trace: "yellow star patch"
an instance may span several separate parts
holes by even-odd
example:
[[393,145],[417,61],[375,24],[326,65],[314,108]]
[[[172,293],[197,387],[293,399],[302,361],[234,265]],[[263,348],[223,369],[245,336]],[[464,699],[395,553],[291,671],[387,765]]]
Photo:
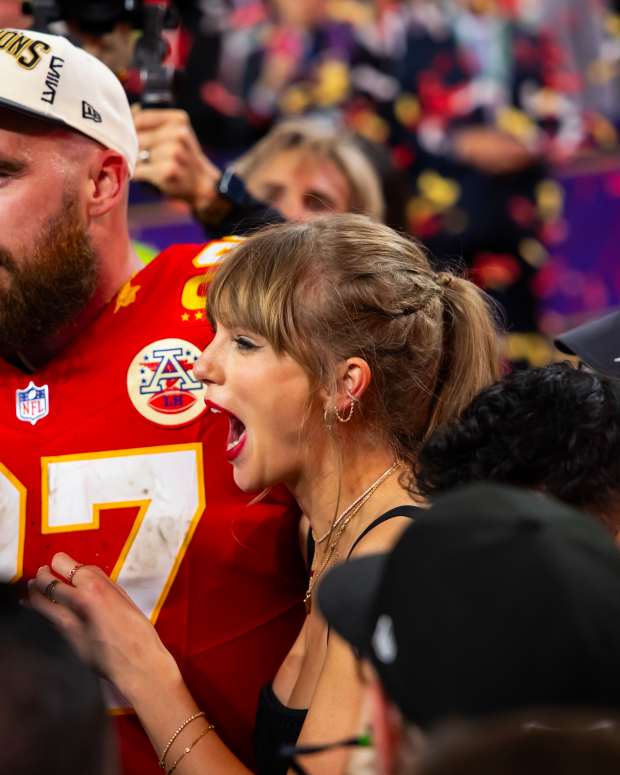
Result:
[[182,321],[185,322],[189,320],[189,314],[187,313],[183,313],[181,316]]
[[128,306],[135,302],[137,294],[141,286],[131,286],[131,278],[121,289],[118,293],[116,299],[116,306],[115,304],[114,315],[120,308]]
[[201,311],[199,311],[194,313],[194,316],[196,320],[200,320],[203,319],[203,312]]

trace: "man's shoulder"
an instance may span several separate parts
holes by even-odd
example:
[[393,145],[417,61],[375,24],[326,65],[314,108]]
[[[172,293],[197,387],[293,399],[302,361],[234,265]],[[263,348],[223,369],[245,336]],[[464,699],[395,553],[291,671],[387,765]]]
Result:
[[188,244],[174,245],[164,250],[149,264],[132,277],[118,292],[112,304],[115,313],[126,306],[130,308],[125,312],[132,317],[142,314],[146,304],[152,312],[156,309],[159,316],[165,316],[165,309],[176,310],[183,314],[182,320],[193,319],[200,320],[204,319],[207,292],[210,280],[226,253],[239,242],[240,238],[228,237],[223,239],[200,244]]
[[196,273],[196,270],[207,270],[220,264],[226,254],[234,247],[241,242],[243,238],[235,236],[229,236],[218,239],[214,239],[208,242],[196,244],[178,244],[170,246],[160,253],[142,273],[150,270],[159,273],[163,271],[170,272],[185,272]]

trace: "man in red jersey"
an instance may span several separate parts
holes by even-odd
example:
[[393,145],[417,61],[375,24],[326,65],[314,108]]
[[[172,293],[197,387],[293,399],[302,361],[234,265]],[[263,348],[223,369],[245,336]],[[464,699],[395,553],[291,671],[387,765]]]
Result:
[[[249,759],[255,703],[260,685],[272,678],[300,625],[302,570],[296,540],[296,521],[288,502],[265,499],[253,506],[235,487],[224,454],[228,429],[222,419],[205,411],[202,386],[193,376],[193,364],[212,336],[203,311],[208,274],[235,240],[169,249],[141,272],[127,231],[127,188],[139,151],[127,100],[118,81],[106,67],[62,38],[22,30],[0,30],[0,400],[0,577],[16,580],[30,577],[60,549],[105,568],[157,625],[162,639],[178,659],[188,685],[224,740],[242,757]],[[156,757],[127,704],[110,689],[109,706],[117,714],[125,772],[155,772]],[[171,719],[171,733],[183,720]]]

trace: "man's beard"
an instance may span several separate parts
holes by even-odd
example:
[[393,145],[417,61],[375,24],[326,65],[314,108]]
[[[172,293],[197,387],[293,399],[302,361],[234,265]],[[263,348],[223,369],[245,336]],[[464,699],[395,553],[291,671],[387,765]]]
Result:
[[28,254],[24,251],[17,260],[14,254],[0,248],[0,275],[5,270],[10,275],[6,289],[0,284],[0,350],[6,354],[36,347],[53,337],[83,310],[94,294],[98,281],[98,260],[85,229],[78,216],[75,198],[65,197],[61,211],[46,223]]

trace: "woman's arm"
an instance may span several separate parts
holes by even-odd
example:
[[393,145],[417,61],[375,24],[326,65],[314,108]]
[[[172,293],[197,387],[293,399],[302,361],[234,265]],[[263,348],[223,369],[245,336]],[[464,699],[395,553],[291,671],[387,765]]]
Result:
[[[73,574],[72,585],[58,579],[69,579],[71,571],[79,564],[66,554],[60,553],[53,557],[51,567],[43,566],[30,584],[30,597],[32,605],[57,623],[86,659],[111,680],[133,706],[159,758],[173,735],[186,720],[200,711],[187,689],[174,659],[163,645],[155,629],[122,589],[108,578],[98,567],[82,566]],[[200,715],[179,733],[166,755],[165,771],[169,772],[178,759],[175,775],[249,775],[249,771],[220,740],[216,730],[208,730],[209,720]],[[56,580],[52,590],[49,585]]]
[[[159,758],[173,734],[187,719],[200,711],[185,684],[174,659],[161,642],[155,629],[122,589],[95,566],[81,566],[68,584],[71,572],[79,563],[62,552],[52,558],[51,568],[43,565],[30,585],[31,604],[57,623],[94,667],[109,678],[133,706]],[[361,733],[359,721],[363,688],[359,680],[356,659],[350,647],[333,632],[326,635],[328,641],[326,657],[299,740],[299,745],[329,743]],[[249,775],[249,771],[220,740],[216,730],[205,732],[209,720],[201,716],[187,725],[174,741],[166,757],[166,773],[179,760],[175,775]],[[351,752],[346,748],[300,758],[309,775],[341,775]],[[388,532],[388,524],[374,534]],[[375,540],[362,542],[374,546],[377,536]],[[50,593],[49,584],[57,581]],[[45,593],[49,595],[60,605],[54,604]]]

